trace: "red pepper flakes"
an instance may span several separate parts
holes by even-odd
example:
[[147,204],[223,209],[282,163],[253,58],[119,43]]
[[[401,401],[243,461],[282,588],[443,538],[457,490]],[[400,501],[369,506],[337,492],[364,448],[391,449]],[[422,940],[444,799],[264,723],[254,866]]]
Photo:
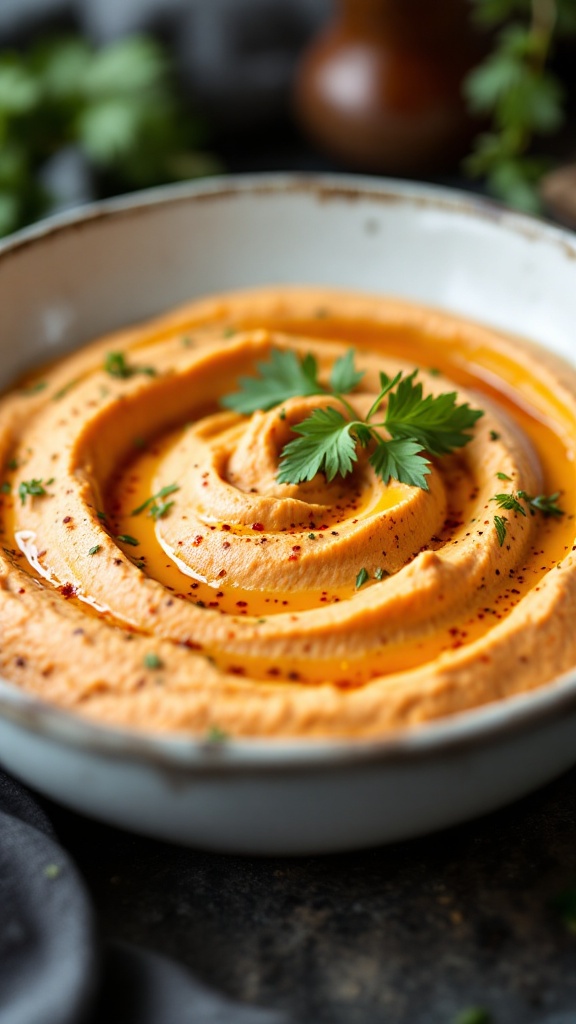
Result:
[[288,561],[296,561],[298,560],[298,556],[296,554],[292,554],[288,556]]
[[218,578],[221,578],[227,575],[227,571],[225,569],[221,569],[218,574]]
[[223,548],[225,549],[229,549],[231,545],[232,544],[228,541],[224,541],[222,545]]
[[75,586],[71,583],[67,583],[58,588],[63,596],[67,599],[75,596],[77,591]]
[[221,530],[227,531],[231,530],[231,526],[228,524],[222,524],[221,528],[223,529]]
[[259,532],[264,531],[265,527],[261,522],[257,522],[252,525],[252,529]]
[[68,515],[69,516],[64,517],[63,519],[63,523],[66,524],[70,523],[72,521],[72,517]]
[[182,645],[191,650],[199,651],[203,650],[203,645],[194,641],[190,639],[182,640]]
[[296,545],[292,547],[292,551],[295,552],[302,550],[300,545]]
[[193,546],[198,546],[202,543],[204,539],[202,535],[196,535],[193,541]]
[[237,607],[244,608],[248,606],[248,602],[246,601],[237,601],[236,604]]

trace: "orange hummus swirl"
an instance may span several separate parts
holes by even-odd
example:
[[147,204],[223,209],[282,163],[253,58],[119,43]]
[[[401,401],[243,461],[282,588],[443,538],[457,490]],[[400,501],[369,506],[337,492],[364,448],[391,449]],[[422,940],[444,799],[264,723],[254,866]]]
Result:
[[[541,685],[576,663],[574,546],[576,373],[541,351],[453,317],[374,297],[286,288],[239,293],[198,302],[156,321],[101,340],[36,374],[0,402],[3,552],[0,558],[1,671],[6,678],[45,698],[108,723],[200,734],[214,726],[233,736],[371,737]],[[362,450],[350,476],[290,484],[278,483],[278,460],[294,429],[315,407],[335,405],[330,395],[296,398],[248,417],[222,410],[219,401],[276,349],[314,355],[325,386],[332,366],[351,346],[364,377],[349,399],[363,417],[379,392],[379,374],[418,369],[425,395],[457,391],[459,401],[484,410],[469,444],[452,455],[432,459],[428,490],[378,478]],[[499,508],[495,495],[558,493],[563,516],[545,516],[524,502],[525,514]],[[505,520],[504,540],[494,523],[497,514]]]

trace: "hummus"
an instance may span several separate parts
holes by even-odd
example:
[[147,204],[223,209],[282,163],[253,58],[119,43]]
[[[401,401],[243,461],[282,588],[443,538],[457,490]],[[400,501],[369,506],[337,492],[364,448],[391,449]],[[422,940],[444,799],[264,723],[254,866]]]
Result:
[[[576,372],[540,349],[446,314],[376,297],[289,287],[234,293],[197,302],[150,323],[102,339],[29,378],[0,401],[1,529],[0,575],[1,673],[27,692],[109,724],[204,734],[210,729],[234,736],[370,737],[539,687],[576,664],[576,604],[575,523]],[[365,411],[379,392],[379,374],[418,371],[426,395],[457,391],[459,401],[484,410],[469,444],[450,455],[433,458],[428,490],[378,478],[362,453],[350,476],[288,484],[277,482],[279,456],[296,426],[317,406],[335,404],[325,396],[294,397],[274,408],[244,417],[218,404],[277,349],[314,355],[325,383],[333,363],[352,346],[363,377],[349,401]],[[545,515],[533,506],[503,510],[494,498],[501,494],[555,495],[563,515]],[[494,518],[505,520],[503,537]]]

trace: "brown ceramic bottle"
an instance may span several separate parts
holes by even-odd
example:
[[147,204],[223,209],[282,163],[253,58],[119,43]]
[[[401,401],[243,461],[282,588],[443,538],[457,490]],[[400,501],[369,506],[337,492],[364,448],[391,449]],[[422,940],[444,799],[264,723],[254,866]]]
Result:
[[470,25],[468,0],[337,0],[334,18],[304,56],[296,79],[295,98],[297,117],[319,145],[340,160],[357,169],[395,174],[422,174],[449,168],[465,152],[472,130],[461,95],[462,80],[466,72],[481,56],[481,43]]

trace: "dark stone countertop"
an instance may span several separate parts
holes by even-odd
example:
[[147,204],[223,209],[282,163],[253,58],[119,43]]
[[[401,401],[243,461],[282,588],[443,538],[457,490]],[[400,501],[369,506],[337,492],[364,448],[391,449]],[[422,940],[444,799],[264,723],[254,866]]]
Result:
[[[497,813],[428,837],[351,854],[292,859],[231,857],[181,848],[98,824],[46,802],[60,837],[87,879],[104,937],[126,940],[169,956],[189,967],[200,980],[240,1001],[283,1010],[301,1024],[453,1024],[463,1010],[473,1006],[486,1008],[491,1024],[576,1024],[576,773],[575,769],[554,782]],[[566,907],[566,894],[571,892],[572,907]]]

